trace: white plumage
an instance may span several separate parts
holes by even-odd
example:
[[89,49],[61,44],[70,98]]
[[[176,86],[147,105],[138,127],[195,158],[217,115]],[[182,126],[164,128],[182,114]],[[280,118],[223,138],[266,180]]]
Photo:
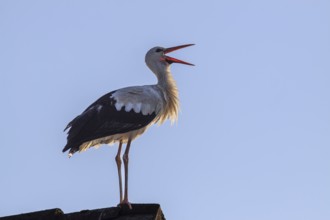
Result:
[[146,115],[154,113],[158,114],[164,106],[164,101],[162,93],[155,85],[151,85],[149,86],[141,86],[129,87],[118,90],[114,93],[112,95],[110,98],[114,98],[116,102],[115,106],[118,111],[124,106],[126,113],[133,109],[135,113],[141,113],[144,115]]

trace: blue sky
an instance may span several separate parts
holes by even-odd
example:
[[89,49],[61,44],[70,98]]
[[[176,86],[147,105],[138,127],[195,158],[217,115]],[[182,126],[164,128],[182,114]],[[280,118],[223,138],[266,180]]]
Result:
[[2,101],[0,129],[2,144],[0,156],[0,216],[59,207],[66,213],[82,210],[115,206],[118,202],[118,184],[115,161],[117,146],[105,146],[75,155],[69,160],[61,151],[66,142],[66,135],[62,132],[67,123],[103,94],[125,86],[152,84],[157,80],[144,64],[145,53],[153,46],[169,47],[187,43],[197,44],[170,55],[195,64],[197,66],[172,65],[172,71],[180,90],[181,110],[177,125],[152,126],[144,135],[133,142],[130,154],[130,169],[129,190],[131,203],[160,203],[167,219],[226,219],[231,220],[330,219],[330,75],[330,1],[296,1],[290,0],[266,1],[131,1],[0,1],[0,68],[1,78],[0,97]]

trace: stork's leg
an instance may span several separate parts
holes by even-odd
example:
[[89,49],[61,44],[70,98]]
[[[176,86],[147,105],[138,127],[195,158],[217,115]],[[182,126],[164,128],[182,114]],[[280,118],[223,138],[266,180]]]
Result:
[[125,204],[127,204],[128,205],[130,209],[132,209],[131,205],[128,200],[128,169],[129,155],[129,151],[131,142],[130,138],[127,143],[125,151],[123,155],[124,166],[125,170],[125,181],[124,198],[122,202],[120,203]]
[[117,166],[118,171],[119,185],[120,199],[120,203],[122,202],[123,196],[122,187],[122,183],[121,166],[122,163],[121,158],[121,153],[122,145],[122,141],[120,141],[117,154],[115,158]]

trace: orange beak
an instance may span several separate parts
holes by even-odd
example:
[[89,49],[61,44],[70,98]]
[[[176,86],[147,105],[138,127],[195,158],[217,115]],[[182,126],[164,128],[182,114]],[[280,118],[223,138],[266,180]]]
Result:
[[[194,66],[194,64],[189,63],[172,57],[166,56],[165,55],[165,60],[170,64],[175,63],[179,63],[183,64],[190,65]],[[193,44],[185,44],[187,45],[183,45],[167,48],[164,50],[164,54],[165,54],[187,47],[195,45]]]

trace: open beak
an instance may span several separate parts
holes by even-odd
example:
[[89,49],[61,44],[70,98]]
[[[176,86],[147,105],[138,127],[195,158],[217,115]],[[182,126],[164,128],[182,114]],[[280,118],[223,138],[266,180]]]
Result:
[[[183,64],[190,65],[194,66],[194,64],[189,63],[172,57],[166,56],[165,55],[165,59],[169,64],[174,63],[179,63]],[[164,54],[165,54],[187,47],[195,45],[193,44],[185,44],[187,45],[183,45],[167,48],[164,50]]]

